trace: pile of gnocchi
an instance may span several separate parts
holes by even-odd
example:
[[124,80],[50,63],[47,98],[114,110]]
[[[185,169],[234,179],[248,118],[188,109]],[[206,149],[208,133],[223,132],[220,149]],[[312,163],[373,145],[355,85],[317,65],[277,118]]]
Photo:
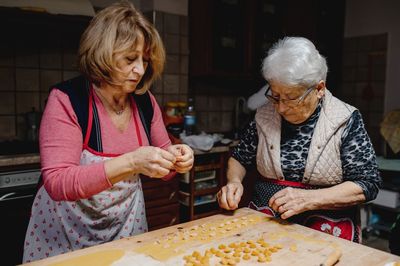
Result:
[[235,265],[242,261],[256,261],[260,263],[270,262],[272,259],[271,257],[273,253],[277,252],[284,247],[280,244],[272,245],[268,243],[262,238],[261,238],[256,241],[250,240],[243,242],[233,242],[228,245],[221,244],[216,248],[212,247],[212,248],[206,250],[203,254],[198,251],[194,251],[191,255],[184,256],[185,266],[210,266],[211,260],[217,259],[220,265]]

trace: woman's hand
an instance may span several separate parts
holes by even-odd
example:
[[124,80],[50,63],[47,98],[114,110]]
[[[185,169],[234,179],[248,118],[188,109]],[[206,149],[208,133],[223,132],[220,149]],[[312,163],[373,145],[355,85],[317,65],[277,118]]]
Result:
[[225,209],[228,210],[233,210],[237,209],[240,201],[243,194],[243,186],[241,182],[229,182],[228,184],[221,188],[221,190],[217,193],[217,197],[218,201],[220,207]]
[[174,168],[176,161],[175,155],[170,152],[157,147],[149,146],[145,146],[137,149],[133,152],[129,154],[131,154],[133,168],[135,173],[139,173],[151,177],[161,178],[169,174],[170,170]]
[[179,173],[184,173],[189,171],[192,167],[194,162],[194,158],[193,151],[188,145],[184,144],[175,144],[177,145],[172,145],[168,147],[168,151],[175,156],[176,160],[175,164],[174,165],[174,169]]
[[296,215],[306,211],[313,210],[317,209],[318,202],[318,198],[315,190],[296,189],[296,188],[289,187],[279,191],[273,195],[269,201],[269,206],[276,212],[280,213],[280,217],[283,219],[286,219],[294,215]]

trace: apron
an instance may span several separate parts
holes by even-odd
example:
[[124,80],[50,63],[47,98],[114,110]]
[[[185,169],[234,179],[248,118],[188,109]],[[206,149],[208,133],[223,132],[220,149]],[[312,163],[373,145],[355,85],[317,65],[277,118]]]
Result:
[[[359,219],[359,210],[357,206],[356,206],[341,210],[326,210],[308,211],[291,217],[287,220],[290,222],[300,224],[313,229],[330,234],[334,236],[338,237],[358,243],[361,243],[361,231]],[[250,202],[248,207],[274,217],[280,217],[280,215],[267,205],[271,197],[277,192],[287,187],[291,187],[299,189],[319,189],[320,187],[306,185],[299,182],[263,178],[257,180],[255,186],[253,200]]]
[[[95,245],[122,238],[147,232],[147,225],[142,187],[139,175],[131,175],[108,189],[88,198],[75,201],[53,201],[48,194],[44,186],[40,186],[33,203],[32,212],[25,239],[23,262],[29,262]],[[87,131],[80,160],[80,165],[86,165],[112,159],[116,155],[108,155],[94,151],[87,146],[93,122],[89,119]],[[143,146],[137,121],[134,115],[136,130],[139,141],[139,145]],[[92,110],[92,103],[88,107]]]

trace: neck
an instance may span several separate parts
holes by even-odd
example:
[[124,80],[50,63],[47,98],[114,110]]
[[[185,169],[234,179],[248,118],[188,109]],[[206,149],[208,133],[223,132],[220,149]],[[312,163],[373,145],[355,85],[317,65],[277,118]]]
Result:
[[95,90],[95,91],[103,103],[104,106],[111,111],[117,114],[118,115],[122,114],[129,104],[128,100],[129,100],[128,94],[119,92],[111,86],[102,86],[98,87],[94,86]]

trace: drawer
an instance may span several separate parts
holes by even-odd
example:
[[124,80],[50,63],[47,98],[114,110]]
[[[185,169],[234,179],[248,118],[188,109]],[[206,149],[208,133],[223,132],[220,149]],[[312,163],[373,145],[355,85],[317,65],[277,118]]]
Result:
[[159,207],[150,208],[146,208],[146,213],[149,230],[149,231],[158,229],[170,226],[179,223],[179,203],[175,203],[175,204],[166,205]]
[[165,181],[158,179],[152,180],[148,178],[143,178],[143,191],[145,200],[146,208],[150,208],[162,206],[170,204],[177,203],[178,199],[179,181],[177,177],[173,178],[175,179],[169,181]]

